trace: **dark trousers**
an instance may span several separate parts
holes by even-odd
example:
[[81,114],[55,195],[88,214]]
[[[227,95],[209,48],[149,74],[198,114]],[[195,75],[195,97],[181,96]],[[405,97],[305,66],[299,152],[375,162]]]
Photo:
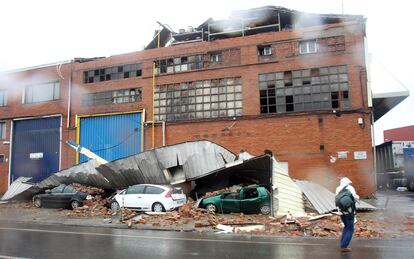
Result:
[[343,214],[345,215],[341,215],[341,219],[344,224],[344,226],[341,238],[340,244],[341,248],[347,248],[352,238],[354,230],[354,215],[352,214]]

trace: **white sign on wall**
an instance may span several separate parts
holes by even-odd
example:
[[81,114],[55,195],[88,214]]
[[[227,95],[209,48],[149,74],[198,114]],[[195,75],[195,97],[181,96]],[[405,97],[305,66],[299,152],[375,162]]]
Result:
[[35,160],[42,159],[43,157],[43,153],[30,153],[30,159]]
[[354,159],[357,160],[366,160],[367,158],[367,152],[365,151],[355,151],[354,154]]

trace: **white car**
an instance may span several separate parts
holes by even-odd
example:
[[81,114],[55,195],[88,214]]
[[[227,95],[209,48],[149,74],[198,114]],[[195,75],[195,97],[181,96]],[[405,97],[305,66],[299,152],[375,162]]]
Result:
[[117,211],[121,207],[143,211],[150,211],[159,212],[172,210],[186,203],[187,198],[182,189],[178,187],[167,186],[163,185],[141,184],[131,186],[115,195],[110,201],[109,205],[113,211]]

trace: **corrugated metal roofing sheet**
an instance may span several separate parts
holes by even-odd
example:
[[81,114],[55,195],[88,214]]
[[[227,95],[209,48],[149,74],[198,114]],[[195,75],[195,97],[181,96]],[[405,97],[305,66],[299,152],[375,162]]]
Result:
[[89,160],[89,161],[58,172],[45,179],[37,184],[35,185],[42,189],[47,188],[51,188],[57,186],[61,184],[70,184],[76,182],[85,185],[103,188],[111,188],[111,186],[107,180],[95,169],[98,165],[95,160]]
[[1,200],[5,201],[10,199],[26,191],[34,185],[32,184],[25,183],[28,181],[33,177],[19,177],[11,184],[6,192],[2,197]]
[[151,150],[132,156],[107,163],[95,168],[110,182],[111,186],[119,188],[141,183],[166,184],[170,184],[174,179],[174,174],[176,171],[185,174],[185,180],[191,180],[207,174],[213,171],[224,167],[225,163],[234,161],[235,155],[222,147],[212,142],[206,141],[193,141],[159,148]]
[[[335,202],[335,194],[322,186],[318,184],[307,181],[301,180],[296,180],[295,182],[303,192],[310,202],[314,207],[320,214],[327,213],[336,209]],[[361,201],[358,203],[356,203],[357,210],[375,210],[375,207],[365,202]]]
[[301,215],[305,214],[305,210],[303,201],[302,192],[300,189],[289,176],[287,172],[282,168],[277,160],[273,159],[273,187],[275,188],[273,196],[274,210],[274,214],[284,214]]

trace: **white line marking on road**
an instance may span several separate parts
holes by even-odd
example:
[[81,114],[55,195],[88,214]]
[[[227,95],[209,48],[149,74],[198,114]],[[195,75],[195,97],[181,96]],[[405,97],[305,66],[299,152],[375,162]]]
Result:
[[257,244],[280,245],[305,246],[323,246],[326,244],[316,243],[306,243],[284,242],[282,243],[278,242],[252,241],[235,240],[211,239],[184,238],[176,237],[149,236],[135,235],[113,234],[102,233],[84,232],[64,231],[50,230],[19,228],[12,228],[0,227],[0,230],[9,230],[31,232],[42,232],[46,233],[67,234],[79,235],[102,236],[107,236],[129,238],[150,239],[155,240],[153,239],[168,240],[187,241],[210,242],[217,242],[234,243]]
[[31,258],[18,257],[12,256],[0,255],[0,258],[7,259],[29,259]]

